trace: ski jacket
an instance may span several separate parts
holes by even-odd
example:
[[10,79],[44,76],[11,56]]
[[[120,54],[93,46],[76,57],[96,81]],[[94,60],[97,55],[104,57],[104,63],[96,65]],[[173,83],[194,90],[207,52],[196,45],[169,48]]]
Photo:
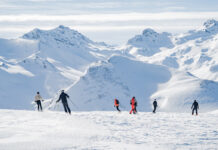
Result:
[[198,102],[195,102],[193,103],[191,108],[198,109],[199,109],[199,107]]
[[58,103],[61,99],[63,103],[66,102],[67,102],[67,98],[69,98],[69,95],[63,92],[62,92],[59,97],[58,101],[57,101]]
[[157,107],[157,101],[154,101],[153,104],[154,107]]
[[114,105],[115,106],[119,106],[119,101],[116,99],[115,98]]
[[37,94],[35,97],[35,102],[41,100],[42,100],[42,98],[40,94]]
[[135,106],[135,101],[136,103],[135,98],[132,98],[130,102],[130,105]]

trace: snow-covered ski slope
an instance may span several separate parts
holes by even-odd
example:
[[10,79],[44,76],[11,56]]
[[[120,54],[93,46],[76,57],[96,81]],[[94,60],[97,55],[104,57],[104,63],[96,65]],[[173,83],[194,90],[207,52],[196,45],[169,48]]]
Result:
[[2,100],[0,102],[0,108],[13,109],[33,109],[32,103],[36,92],[40,91],[43,98],[47,99],[46,105],[50,103],[53,107],[58,94],[61,89],[66,89],[72,100],[79,105],[77,111],[88,111],[113,110],[113,99],[118,97],[123,108],[128,108],[130,99],[135,96],[139,104],[139,111],[150,111],[152,102],[155,97],[158,101],[160,110],[168,112],[188,112],[193,100],[196,99],[200,104],[201,110],[206,112],[218,109],[218,23],[216,20],[208,20],[203,24],[202,28],[178,35],[173,35],[169,33],[158,33],[152,29],[145,29],[141,35],[137,35],[129,40],[124,46],[112,46],[104,43],[95,42],[78,32],[62,25],[52,30],[45,30],[35,29],[17,39],[12,40],[0,39],[0,96]]
[[60,150],[94,150],[112,150],[110,149],[122,150],[126,149],[130,150],[159,149],[163,150],[188,149],[201,150],[218,149],[218,131],[217,124],[218,112],[204,113],[200,113],[199,116],[193,116],[189,113],[160,113],[154,114],[147,112],[141,112],[136,115],[129,115],[128,112],[120,112],[122,113],[108,111],[78,112],[73,112],[71,116],[65,114],[60,112],[46,112],[40,113],[31,111],[13,110],[0,110],[0,149],[3,150]]

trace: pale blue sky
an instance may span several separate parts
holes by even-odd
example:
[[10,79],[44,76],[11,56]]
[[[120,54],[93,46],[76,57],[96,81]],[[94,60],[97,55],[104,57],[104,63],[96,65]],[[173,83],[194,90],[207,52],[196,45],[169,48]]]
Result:
[[165,31],[173,33],[178,33],[201,27],[203,22],[209,19],[218,19],[218,0],[0,0],[0,38],[14,38],[18,37],[34,28],[50,29],[62,24],[71,28],[75,29],[89,37],[91,39],[97,41],[103,41],[114,44],[118,44],[125,43],[130,38],[136,34],[141,33],[143,29],[150,27],[160,32]]

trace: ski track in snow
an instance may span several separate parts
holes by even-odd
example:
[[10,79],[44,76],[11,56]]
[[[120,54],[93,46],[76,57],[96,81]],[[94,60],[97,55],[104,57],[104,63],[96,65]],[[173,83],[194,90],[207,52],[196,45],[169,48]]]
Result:
[[54,112],[48,111],[41,113],[30,111],[6,110],[0,110],[0,150],[70,150],[74,149],[85,150],[103,150],[115,149],[119,150],[126,149],[136,149],[140,150],[149,149],[200,149],[218,149],[218,134],[217,121],[218,113],[202,113],[198,116],[193,116],[188,113],[172,113],[158,112],[156,115],[149,112],[140,112],[136,115],[129,115],[128,112],[120,112],[122,113],[108,111],[78,112],[73,112],[71,116],[67,115],[62,112]]

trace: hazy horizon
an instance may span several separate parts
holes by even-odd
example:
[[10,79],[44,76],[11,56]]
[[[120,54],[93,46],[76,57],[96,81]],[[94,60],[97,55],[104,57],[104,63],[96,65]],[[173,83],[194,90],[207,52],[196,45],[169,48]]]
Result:
[[196,29],[202,26],[203,22],[209,19],[218,19],[218,2],[202,0],[189,0],[191,1],[183,0],[184,1],[178,0],[173,1],[167,0],[159,0],[149,1],[137,0],[133,1],[129,0],[111,0],[107,1],[101,0],[83,0],[79,1],[73,0],[22,0],[18,1],[14,0],[2,0],[0,3],[0,38],[16,38],[36,28],[45,29],[51,29],[61,25],[67,26],[80,32],[95,41],[103,41],[110,44],[123,44],[130,38],[137,34],[139,34],[146,28],[152,28],[159,32],[182,33],[192,29]]

